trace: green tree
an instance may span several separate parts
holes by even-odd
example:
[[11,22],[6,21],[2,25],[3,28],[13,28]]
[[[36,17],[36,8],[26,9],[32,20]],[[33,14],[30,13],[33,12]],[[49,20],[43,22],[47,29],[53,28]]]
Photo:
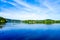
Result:
[[7,22],[5,18],[1,17],[0,18],[0,25],[3,24]]

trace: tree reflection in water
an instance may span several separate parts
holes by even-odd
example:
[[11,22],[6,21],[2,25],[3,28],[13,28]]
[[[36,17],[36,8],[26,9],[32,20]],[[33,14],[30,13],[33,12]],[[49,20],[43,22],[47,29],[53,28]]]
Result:
[[0,28],[5,27],[3,26],[7,23],[0,23]]
[[0,18],[0,28],[2,28],[6,23],[7,22],[5,18],[1,17]]

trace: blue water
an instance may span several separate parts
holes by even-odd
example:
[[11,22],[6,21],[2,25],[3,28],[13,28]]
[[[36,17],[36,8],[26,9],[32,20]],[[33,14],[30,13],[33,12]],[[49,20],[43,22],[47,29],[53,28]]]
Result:
[[26,24],[12,23],[6,23],[5,26],[4,24],[2,28],[0,28],[0,40],[60,40],[60,24],[53,24],[49,25],[43,24]]

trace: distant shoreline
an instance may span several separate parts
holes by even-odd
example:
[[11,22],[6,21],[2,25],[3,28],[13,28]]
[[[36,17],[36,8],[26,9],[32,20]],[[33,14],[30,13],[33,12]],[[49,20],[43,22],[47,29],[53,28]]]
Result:
[[49,24],[60,23],[60,20],[54,20],[50,19],[46,19],[44,20],[24,20],[21,22],[28,24]]
[[[10,19],[6,19],[2,17],[0,17],[0,23],[4,23],[3,22],[5,23],[6,21],[9,22],[19,23],[23,22],[21,23],[30,24],[51,24],[60,23],[60,20],[54,20],[50,19],[40,20],[16,20]],[[4,20],[3,21],[3,19],[4,19]]]

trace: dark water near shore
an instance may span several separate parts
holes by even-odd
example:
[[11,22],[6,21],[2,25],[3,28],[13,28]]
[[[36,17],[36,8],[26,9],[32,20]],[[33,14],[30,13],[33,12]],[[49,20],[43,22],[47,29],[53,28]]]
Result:
[[0,25],[3,27],[1,28],[0,29],[0,40],[60,40],[60,24],[53,24],[49,25],[43,24],[26,24],[12,23],[7,23],[4,25]]

